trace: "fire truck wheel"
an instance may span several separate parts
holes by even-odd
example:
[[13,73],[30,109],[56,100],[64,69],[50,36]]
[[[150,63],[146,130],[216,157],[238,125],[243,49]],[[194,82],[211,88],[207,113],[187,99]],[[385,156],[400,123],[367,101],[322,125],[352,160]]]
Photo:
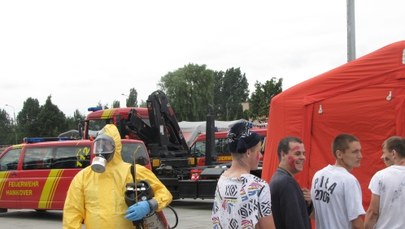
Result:
[[7,208],[0,208],[0,213],[5,213],[9,210]]

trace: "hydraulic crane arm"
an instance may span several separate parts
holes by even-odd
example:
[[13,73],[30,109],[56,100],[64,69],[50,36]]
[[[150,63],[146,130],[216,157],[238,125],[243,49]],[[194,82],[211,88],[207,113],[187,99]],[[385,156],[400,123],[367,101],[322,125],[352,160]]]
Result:
[[151,156],[171,157],[175,156],[176,157],[183,156],[188,154],[188,147],[171,106],[166,95],[161,91],[159,90],[154,92],[148,97],[147,104],[150,125],[147,124],[137,115],[135,110],[130,113],[127,126],[129,130],[127,130],[134,133],[142,140],[143,140],[150,150]]

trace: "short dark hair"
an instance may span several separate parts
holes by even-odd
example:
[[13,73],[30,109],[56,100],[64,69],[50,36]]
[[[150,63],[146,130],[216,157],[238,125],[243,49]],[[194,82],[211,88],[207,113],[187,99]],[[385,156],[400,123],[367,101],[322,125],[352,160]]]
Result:
[[278,145],[277,153],[279,161],[281,161],[281,156],[282,152],[286,153],[290,150],[289,143],[292,142],[302,143],[302,140],[300,138],[293,136],[287,136],[280,140],[279,144]]
[[335,157],[336,159],[336,151],[339,150],[343,152],[344,151],[349,148],[349,144],[352,142],[359,142],[359,139],[353,135],[344,133],[337,135],[334,139],[332,145],[332,150],[333,154]]
[[399,136],[392,136],[390,137],[384,141],[383,146],[385,146],[390,153],[393,149],[394,150],[398,153],[400,157],[405,157],[405,139]]

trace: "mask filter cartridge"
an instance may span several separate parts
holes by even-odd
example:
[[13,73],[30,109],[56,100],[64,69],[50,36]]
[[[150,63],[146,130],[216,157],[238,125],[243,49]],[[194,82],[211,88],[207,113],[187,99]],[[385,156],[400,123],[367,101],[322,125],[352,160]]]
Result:
[[100,156],[95,156],[93,160],[91,165],[91,169],[95,172],[99,173],[103,173],[105,170],[105,166],[107,161],[104,157]]

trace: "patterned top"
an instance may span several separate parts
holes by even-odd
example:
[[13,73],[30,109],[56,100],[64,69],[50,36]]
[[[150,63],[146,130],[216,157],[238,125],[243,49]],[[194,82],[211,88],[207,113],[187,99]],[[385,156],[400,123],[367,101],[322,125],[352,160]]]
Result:
[[216,190],[212,213],[212,221],[214,229],[254,229],[258,221],[262,217],[272,215],[271,208],[271,200],[270,189],[268,183],[261,179],[251,174],[244,174],[237,178],[230,178],[223,175],[219,179]]

